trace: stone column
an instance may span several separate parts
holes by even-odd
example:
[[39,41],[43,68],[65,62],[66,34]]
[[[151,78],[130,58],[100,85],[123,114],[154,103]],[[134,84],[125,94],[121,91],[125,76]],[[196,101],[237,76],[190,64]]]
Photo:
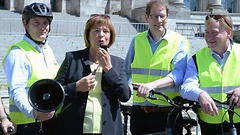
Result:
[[68,12],[66,10],[66,0],[62,0],[62,11],[60,12],[64,13]]
[[130,18],[132,18],[133,5],[132,7],[133,3],[132,5],[132,0],[122,0],[121,3],[121,9],[120,13],[122,16],[126,16]]
[[240,0],[237,0],[235,4],[236,13],[240,13]]
[[210,1],[204,0],[200,0],[199,5],[200,3],[200,8],[199,6],[200,10],[200,11],[204,11],[204,12],[208,11],[208,2]]
[[15,9],[14,4],[14,0],[10,0],[10,11],[16,10]]
[[169,17],[170,19],[181,18],[189,18],[190,16],[190,9],[185,8],[184,5],[184,0],[172,0],[171,3],[170,5],[169,3],[169,8],[170,12],[169,13]]
[[228,11],[222,7],[221,2],[221,0],[209,0],[208,8],[211,12],[212,13],[221,13],[225,14],[229,12]]
[[183,7],[184,5],[184,0],[174,0],[172,1],[173,5],[178,6],[179,6]]
[[9,11],[14,11],[15,9],[14,4],[14,0],[6,0],[4,1],[5,5],[4,5],[6,9],[11,10]]
[[216,8],[222,8],[221,1],[222,0],[209,0],[209,8],[213,8],[211,9]]
[[107,0],[107,4],[105,8],[105,14],[110,14],[111,10],[111,0]]
[[55,7],[55,11],[60,12],[61,12],[65,13],[66,11],[66,1],[64,0],[55,0],[54,7]]

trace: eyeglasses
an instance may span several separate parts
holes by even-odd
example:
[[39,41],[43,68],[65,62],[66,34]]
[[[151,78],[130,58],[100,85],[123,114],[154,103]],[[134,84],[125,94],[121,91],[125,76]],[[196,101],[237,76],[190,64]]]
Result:
[[232,27],[229,22],[228,22],[226,18],[228,16],[226,15],[222,15],[216,14],[214,15],[208,15],[205,17],[205,21],[206,21],[210,18],[213,18],[215,20],[220,20],[222,17],[224,21],[231,29]]
[[168,17],[165,15],[159,15],[151,14],[149,15],[152,20],[158,20],[159,18],[163,21]]
[[105,14],[91,14],[90,18],[96,17],[99,16],[105,18],[110,19],[110,16]]

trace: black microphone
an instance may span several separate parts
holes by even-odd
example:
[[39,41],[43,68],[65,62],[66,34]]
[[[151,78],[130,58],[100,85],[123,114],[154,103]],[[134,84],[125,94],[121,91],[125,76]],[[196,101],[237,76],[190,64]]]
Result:
[[107,51],[108,46],[105,44],[100,44],[100,47],[106,50]]

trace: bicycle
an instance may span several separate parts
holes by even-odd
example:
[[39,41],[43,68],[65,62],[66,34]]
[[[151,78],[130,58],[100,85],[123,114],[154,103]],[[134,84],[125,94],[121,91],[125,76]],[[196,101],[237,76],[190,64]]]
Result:
[[[230,126],[229,132],[225,133],[224,134],[223,127],[222,128],[222,135],[237,135],[237,130],[234,125],[233,120],[233,115],[236,114],[240,117],[240,115],[235,112],[234,113],[235,104],[234,104],[230,106],[229,104],[229,100],[231,96],[231,94],[228,94],[227,96],[227,100],[225,101],[221,101],[215,98],[211,97],[216,104],[217,102],[216,106],[219,107],[219,105],[218,104],[222,105],[220,106],[221,108],[223,104],[224,105],[227,105],[228,107],[229,108],[224,107],[224,109],[228,109],[227,110],[224,115],[225,115],[227,112],[229,116]],[[194,107],[192,107],[196,110],[194,111],[197,115],[197,109],[200,108],[201,108],[201,107],[198,102],[189,100],[187,99],[182,99],[185,100],[188,102],[195,102],[194,105]]]
[[[165,94],[163,92],[157,91],[154,89],[149,92],[149,96],[147,98],[154,100],[160,100],[168,102],[168,103],[174,107],[168,115],[167,120],[167,125],[166,129],[167,135],[173,135],[174,133],[175,121],[173,125],[172,125],[170,121],[174,118],[172,118],[173,113],[177,113],[176,117],[173,119],[177,120],[177,117],[181,114],[182,116],[182,111],[186,113],[188,115],[185,117],[183,117],[183,126],[187,132],[185,135],[192,135],[191,130],[191,128],[196,127],[198,124],[196,120],[192,119],[189,113],[188,114],[188,110],[193,109],[191,110],[196,110],[196,106],[197,106],[196,102],[188,100],[186,100],[179,96],[174,97],[176,98],[171,99]],[[160,95],[165,99],[158,98],[153,95],[156,94]],[[133,86],[133,90],[138,90],[138,86]]]
[[127,125],[128,121],[128,117],[130,116],[131,112],[131,106],[130,105],[122,104],[120,106],[121,111],[123,115],[124,120],[123,123],[123,127],[124,135],[127,135],[128,130],[128,126],[127,128],[128,124]]
[[[185,99],[182,98],[177,96],[171,100],[167,95],[161,92],[153,90],[151,90],[148,98],[154,99],[155,98],[156,100],[156,97],[154,97],[154,94],[158,94],[164,97],[167,101],[169,103],[176,108],[182,110],[186,110],[187,113],[187,110],[192,109],[197,115],[197,111],[200,106],[198,102]],[[233,120],[233,115],[236,114],[240,117],[240,115],[235,112],[234,113],[235,104],[234,104],[230,106],[229,104],[229,100],[231,96],[232,95],[227,95],[227,100],[225,101],[221,101],[215,98],[211,97],[213,100],[215,102],[222,105],[226,105],[229,107],[224,109],[226,109],[229,116],[230,127],[229,132],[225,133],[225,134],[230,135],[237,135],[237,130],[234,125]],[[187,133],[184,135],[191,135],[191,131],[190,130],[193,126],[197,126],[198,122],[196,121],[192,121],[192,120],[189,115],[189,119],[184,119],[184,123],[183,127],[187,130]],[[173,128],[169,125],[167,125],[167,135],[172,135]],[[224,135],[223,127],[222,130],[222,135]],[[185,104],[190,104],[187,106],[182,106]],[[176,101],[178,101],[178,102],[176,105]],[[171,113],[170,115],[169,113],[169,119],[170,117]],[[169,120],[168,123],[169,124]]]

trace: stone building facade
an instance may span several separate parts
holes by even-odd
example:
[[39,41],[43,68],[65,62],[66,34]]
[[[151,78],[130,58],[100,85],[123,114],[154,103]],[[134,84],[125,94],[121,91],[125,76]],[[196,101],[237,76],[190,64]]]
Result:
[[[46,4],[51,7],[54,12],[59,12],[66,13],[74,15],[79,16],[89,15],[93,13],[119,14],[119,15],[128,17],[139,22],[144,22],[144,18],[145,4],[151,0],[39,0],[36,2],[42,2]],[[190,12],[224,12],[226,11],[232,13],[240,13],[240,0],[167,0],[169,4],[170,10],[170,18],[185,18],[190,16]],[[37,0],[0,0],[0,7],[8,10],[17,11],[21,12],[24,6]]]

